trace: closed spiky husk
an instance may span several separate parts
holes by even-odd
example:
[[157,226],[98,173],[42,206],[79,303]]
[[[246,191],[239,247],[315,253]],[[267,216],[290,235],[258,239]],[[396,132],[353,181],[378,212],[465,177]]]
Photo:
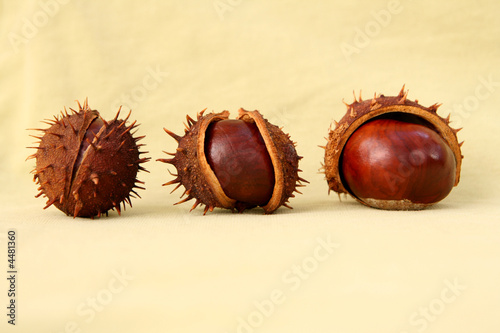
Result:
[[[187,115],[187,123],[184,136],[177,135],[166,129],[164,130],[179,143],[175,153],[166,153],[174,157],[169,159],[159,159],[159,161],[174,165],[177,170],[176,178],[163,185],[170,185],[177,184],[173,191],[184,185],[186,198],[177,203],[178,204],[195,199],[191,211],[200,204],[205,205],[204,213],[217,207],[241,211],[253,207],[228,197],[224,192],[215,174],[207,161],[205,154],[205,134],[209,125],[214,122],[229,119],[229,111],[204,115],[204,110],[197,115],[196,120]],[[304,186],[301,182],[308,182],[299,176],[298,161],[302,158],[296,154],[295,145],[287,134],[283,133],[280,128],[271,124],[257,111],[248,111],[240,109],[238,119],[255,123],[263,139],[273,165],[275,178],[275,184],[271,199],[262,207],[267,215],[281,206],[291,208],[288,204],[289,198],[294,197],[293,191],[300,193],[296,187]]]
[[33,136],[40,140],[36,153],[29,157],[36,159],[36,166],[34,170],[34,181],[40,185],[38,197],[43,195],[48,199],[45,208],[54,205],[68,215],[75,217],[98,217],[112,209],[116,209],[119,214],[127,202],[131,206],[131,197],[139,196],[133,189],[137,188],[144,189],[138,184],[144,184],[136,178],[139,170],[147,171],[140,164],[146,162],[150,158],[141,158],[139,148],[141,144],[136,143],[145,136],[134,138],[130,131],[138,126],[135,121],[130,126],[125,125],[131,113],[123,120],[119,119],[120,109],[114,119],[108,122],[101,118],[98,111],[89,109],[87,99],[82,107],[78,102],[79,111],[71,110],[71,114],[61,112],[61,116],[45,122],[51,126],[45,129],[35,129],[43,132],[43,137]]
[[[350,104],[344,102],[347,108],[347,112],[339,122],[334,121],[334,125],[330,128],[325,149],[324,170],[329,189],[339,193],[349,193],[348,188],[342,181],[339,164],[341,160],[342,152],[346,143],[349,138],[357,129],[370,120],[383,115],[387,115],[391,113],[410,114],[417,116],[428,122],[439,135],[443,138],[450,148],[455,158],[456,163],[455,186],[458,185],[460,178],[461,164],[463,156],[460,148],[463,142],[459,143],[456,134],[461,129],[454,129],[449,126],[450,120],[450,116],[443,118],[437,114],[437,109],[441,104],[434,104],[428,107],[421,106],[417,100],[413,101],[407,99],[408,92],[403,84],[403,87],[397,96],[387,96],[375,94],[372,99],[362,100],[361,92],[358,99],[354,94],[354,101]],[[402,206],[400,202],[396,204],[403,208],[386,207],[389,209],[420,209],[424,206],[410,203]],[[367,204],[360,200],[353,195],[359,202]]]

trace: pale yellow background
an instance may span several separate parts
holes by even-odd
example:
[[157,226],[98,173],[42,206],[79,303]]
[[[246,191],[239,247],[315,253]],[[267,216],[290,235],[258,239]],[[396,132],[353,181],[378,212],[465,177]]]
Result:
[[[0,0],[0,179],[0,330],[23,332],[346,332],[500,332],[500,186],[499,127],[500,81],[500,3],[496,1],[373,0],[369,1],[180,1],[69,1],[54,8],[54,0],[28,1]],[[442,203],[422,212],[394,212],[369,209],[348,198],[340,202],[335,194],[328,196],[323,174],[318,174],[328,127],[346,111],[341,99],[351,102],[353,89],[370,99],[374,92],[395,95],[405,82],[410,97],[427,106],[437,102],[444,103],[439,112],[443,117],[451,112],[452,126],[463,127],[458,139],[465,140],[462,181]],[[259,110],[274,123],[283,127],[297,143],[304,177],[311,182],[292,202],[293,210],[282,208],[268,217],[258,209],[239,214],[218,210],[203,217],[201,208],[189,213],[190,204],[173,206],[182,191],[169,195],[170,189],[161,186],[175,169],[154,160],[175,149],[175,142],[163,132],[163,126],[181,134],[186,113],[193,116],[204,107],[217,112],[227,109],[234,115],[239,107]],[[90,106],[100,111],[104,118],[113,118],[120,103],[132,108],[132,118],[141,123],[137,135],[146,135],[150,174],[141,173],[139,179],[146,181],[146,189],[120,217],[114,212],[100,220],[71,219],[53,207],[43,210],[45,199],[35,199],[36,186],[32,181],[33,160],[25,161],[33,141],[26,129],[47,126],[39,122],[88,97]],[[16,327],[7,326],[6,231],[14,227],[18,234],[18,314]],[[330,254],[319,247],[322,241],[336,243]],[[306,267],[307,274],[295,275],[294,265]],[[92,298],[97,299],[99,311],[89,310]],[[357,52],[348,56],[341,50],[349,47]],[[124,101],[123,94],[135,94],[131,102]],[[127,275],[124,282],[115,279],[118,273]],[[370,36],[363,40],[359,31],[368,31]],[[420,312],[430,307],[428,319]],[[449,284],[458,284],[461,289],[451,290]],[[154,82],[151,71],[159,72]]]

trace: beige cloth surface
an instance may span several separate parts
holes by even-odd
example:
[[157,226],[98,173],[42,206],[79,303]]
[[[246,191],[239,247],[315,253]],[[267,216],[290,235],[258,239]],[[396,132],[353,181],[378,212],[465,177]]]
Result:
[[[358,332],[498,332],[500,328],[500,208],[500,174],[498,106],[500,102],[500,30],[498,1],[265,1],[223,0],[195,1],[0,1],[0,129],[1,133],[0,158],[0,276],[7,276],[7,230],[17,230],[17,326],[7,324],[8,280],[0,278],[1,332]],[[329,125],[344,114],[343,98],[350,103],[353,90],[369,99],[375,92],[396,95],[405,83],[410,97],[427,106],[440,101],[439,115],[451,113],[452,127],[463,127],[458,139],[465,140],[462,180],[447,198],[427,211],[397,212],[369,209],[346,197],[340,202],[335,194],[328,196],[323,174],[318,174],[324,151],[316,146],[324,144]],[[298,144],[303,176],[311,182],[291,203],[294,209],[280,208],[274,215],[264,216],[259,208],[239,215],[218,209],[204,217],[200,208],[188,213],[191,203],[173,206],[181,193],[161,186],[175,169],[154,160],[175,149],[175,142],[162,131],[164,127],[181,134],[186,113],[193,116],[204,107],[217,112],[228,109],[234,117],[240,107],[259,110],[272,122],[284,128]],[[32,181],[33,160],[25,161],[33,140],[26,129],[46,126],[39,122],[87,98],[91,107],[100,111],[104,118],[113,118],[120,104],[141,124],[136,135],[142,135],[152,161],[144,165],[151,172],[139,174],[147,188],[120,217],[113,211],[106,219],[71,219],[53,207],[42,211],[46,200],[34,197],[37,187]]]

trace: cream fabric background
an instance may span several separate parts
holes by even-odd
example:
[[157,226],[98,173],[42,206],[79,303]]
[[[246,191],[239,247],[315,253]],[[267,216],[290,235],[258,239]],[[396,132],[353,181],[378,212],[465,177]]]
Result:
[[[373,0],[369,1],[251,1],[240,0],[172,1],[22,1],[0,0],[0,106],[1,118],[0,267],[7,274],[6,230],[16,228],[18,236],[17,326],[7,325],[7,279],[0,279],[1,331],[34,332],[398,332],[498,332],[500,328],[500,243],[498,106],[500,102],[500,30],[498,1]],[[45,127],[40,122],[63,109],[85,99],[106,118],[113,118],[119,105],[132,109],[152,160],[164,157],[162,150],[173,151],[176,143],[163,132],[163,126],[181,134],[186,113],[193,116],[202,109],[237,112],[238,107],[261,110],[266,117],[289,132],[298,145],[304,177],[311,182],[292,202],[293,210],[282,208],[268,217],[257,209],[240,214],[217,210],[203,217],[201,208],[189,213],[190,204],[173,206],[180,194],[160,185],[171,179],[165,164],[153,161],[145,165],[151,172],[139,174],[147,188],[132,209],[97,220],[71,219],[53,207],[42,211],[46,200],[33,198],[37,191],[30,174],[34,161],[25,161],[33,141],[27,128]],[[328,196],[326,183],[317,171],[324,156],[321,148],[330,123],[346,112],[341,99],[351,102],[353,89],[369,98],[375,91],[394,96],[405,82],[411,99],[418,99],[425,106],[441,101],[440,115],[451,113],[454,127],[463,127],[458,139],[465,140],[462,181],[445,200],[428,210],[416,212],[392,212],[368,209],[348,198],[340,202],[335,194]]]

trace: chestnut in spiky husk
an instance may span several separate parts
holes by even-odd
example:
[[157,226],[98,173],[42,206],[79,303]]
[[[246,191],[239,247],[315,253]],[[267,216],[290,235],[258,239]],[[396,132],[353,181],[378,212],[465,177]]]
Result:
[[61,116],[45,122],[51,126],[46,129],[34,129],[43,132],[43,136],[32,136],[40,140],[38,147],[29,147],[34,148],[38,151],[28,158],[36,158],[36,166],[34,170],[34,181],[40,185],[39,189],[40,193],[36,197],[43,195],[49,198],[44,210],[53,204],[59,209],[68,215],[75,217],[95,217],[114,209],[120,214],[122,205],[125,210],[125,202],[132,206],[130,197],[140,196],[135,192],[134,188],[145,189],[135,183],[144,183],[135,178],[139,170],[147,171],[140,164],[146,162],[150,158],[140,158],[139,147],[144,145],[135,143],[145,136],[134,138],[130,131],[138,126],[135,121],[130,125],[125,125],[131,113],[123,120],[119,119],[120,109],[112,121],[106,121],[99,115],[98,111],[89,109],[87,99],[82,107],[78,102],[79,111],[71,110],[71,114],[61,112]]
[[257,111],[247,111],[240,108],[237,120],[230,120],[228,111],[203,115],[205,110],[197,114],[197,121],[188,116],[184,137],[177,135],[166,129],[164,130],[178,142],[178,147],[175,153],[166,153],[174,157],[170,159],[159,159],[159,161],[172,164],[177,170],[176,178],[163,185],[177,184],[173,192],[183,184],[187,197],[176,204],[196,199],[191,211],[200,204],[205,205],[204,213],[217,207],[240,211],[258,206],[262,207],[267,215],[281,206],[291,208],[287,203],[290,197],[294,197],[293,191],[300,193],[296,188],[303,186],[304,179],[298,176],[298,161],[302,158],[296,154],[295,145],[281,129],[271,124]]
[[456,133],[460,130],[449,127],[450,117],[442,118],[436,112],[440,104],[424,107],[417,102],[408,100],[404,85],[398,96],[390,97],[376,95],[370,100],[363,101],[360,94],[358,102],[355,95],[353,104],[346,104],[347,112],[339,122],[335,122],[335,129],[330,129],[325,155],[324,169],[329,189],[339,193],[348,193],[363,204],[377,208],[393,210],[415,210],[422,209],[445,198],[459,182],[462,157],[460,148],[463,143],[458,143]]

